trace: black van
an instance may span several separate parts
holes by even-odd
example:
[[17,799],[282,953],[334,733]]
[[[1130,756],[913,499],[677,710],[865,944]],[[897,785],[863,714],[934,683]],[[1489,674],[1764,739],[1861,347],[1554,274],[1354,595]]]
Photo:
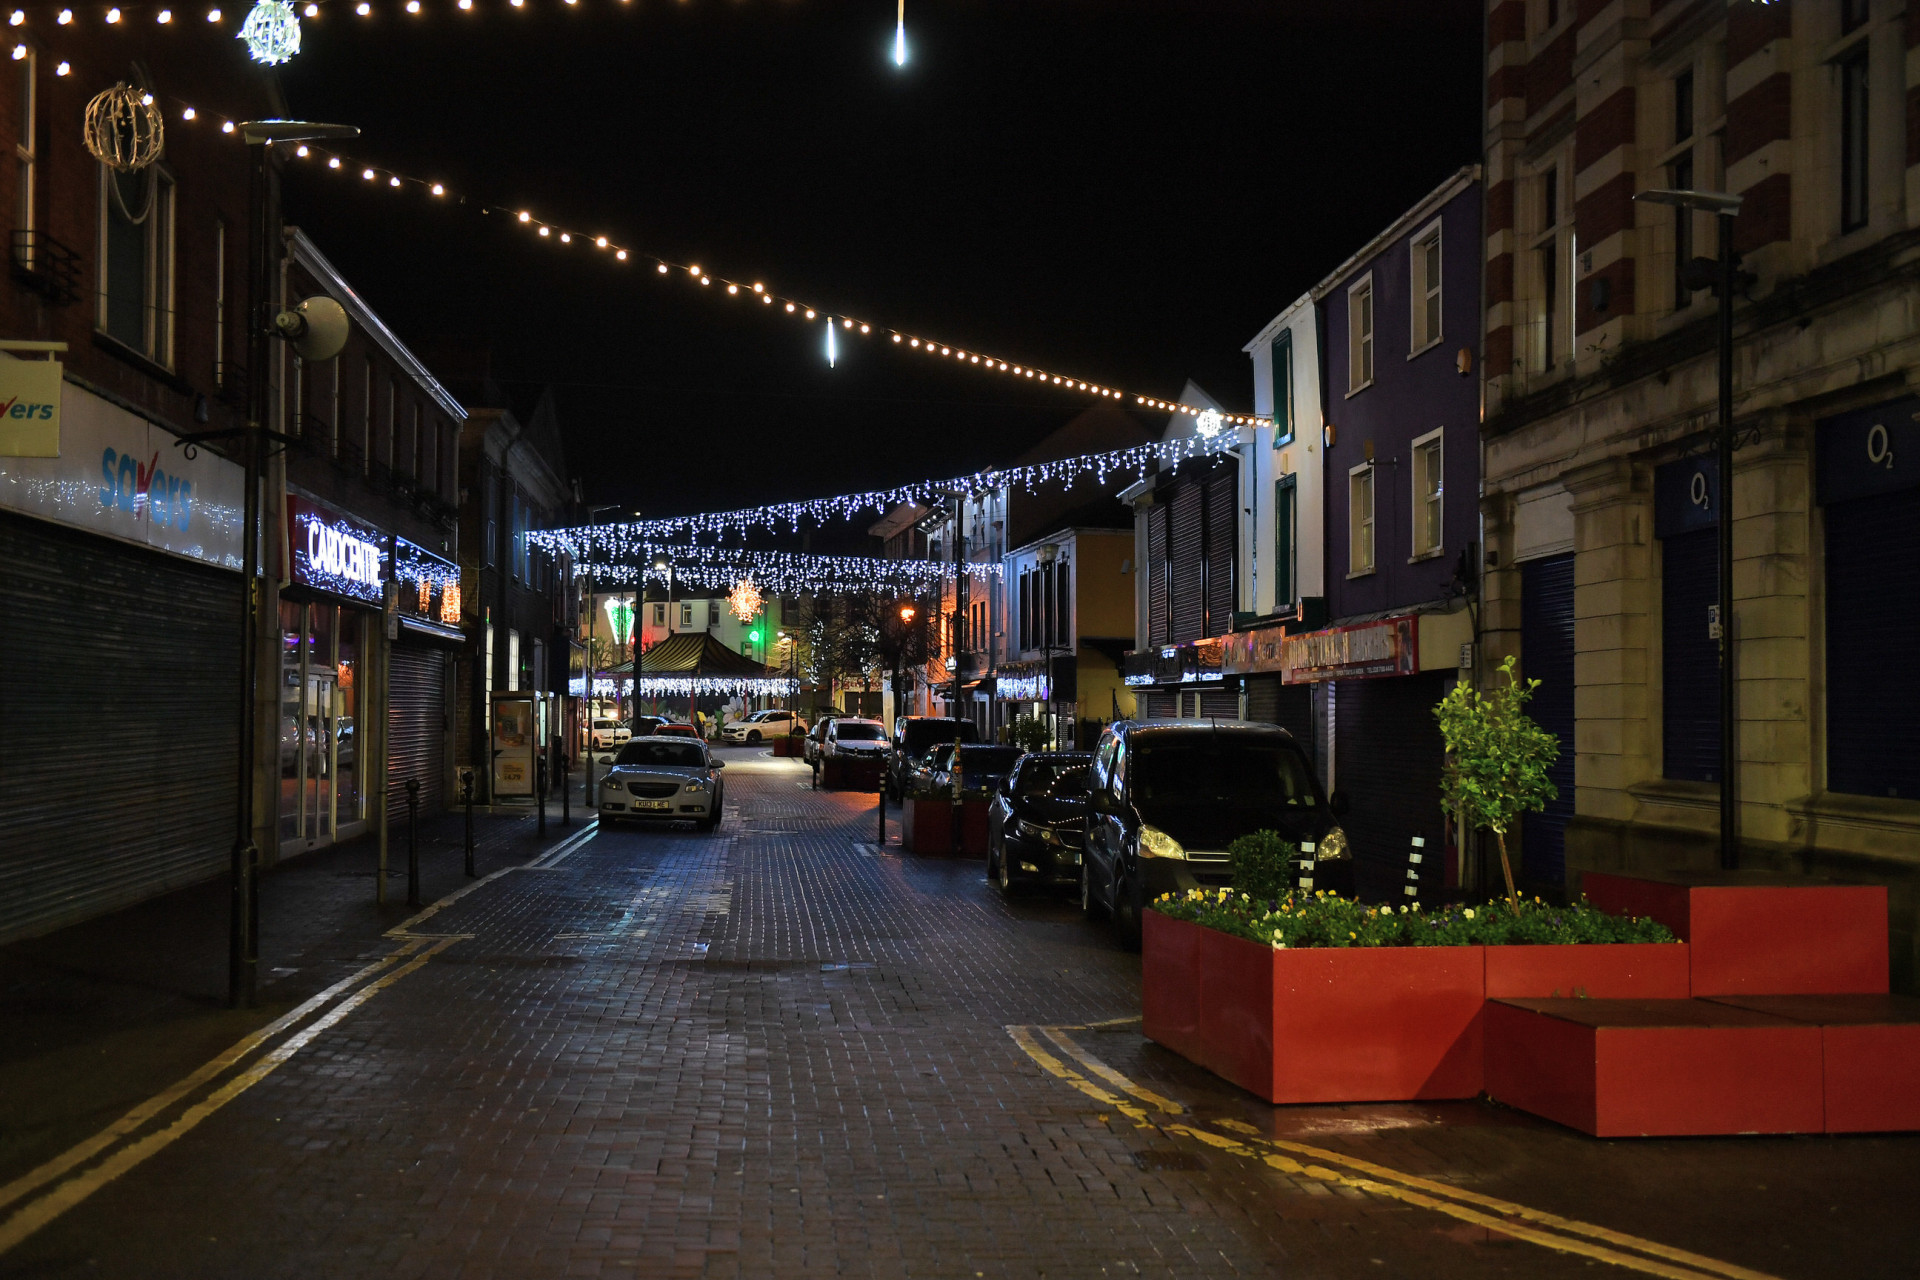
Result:
[[933,747],[952,742],[973,743],[978,741],[977,729],[972,721],[946,717],[900,717],[895,721],[891,752],[887,767],[887,786],[890,798],[898,802],[904,794],[907,778],[916,760]]
[[1087,839],[1081,869],[1081,906],[1089,917],[1111,914],[1123,946],[1138,947],[1144,906],[1162,894],[1230,885],[1233,876],[1228,847],[1237,837],[1267,828],[1294,842],[1314,841],[1318,848],[1314,887],[1352,894],[1352,859],[1337,818],[1347,810],[1344,795],[1325,796],[1304,754],[1287,731],[1275,725],[1235,721],[1165,720],[1115,723],[1101,735],[1091,772]]

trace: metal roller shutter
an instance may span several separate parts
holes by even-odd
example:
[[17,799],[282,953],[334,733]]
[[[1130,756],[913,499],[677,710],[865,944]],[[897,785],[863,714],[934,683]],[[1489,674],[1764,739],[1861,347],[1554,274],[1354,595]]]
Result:
[[0,719],[0,941],[43,932],[207,878],[225,869],[234,837],[238,740],[240,575],[38,522],[0,514]]
[[1231,630],[1234,605],[1234,568],[1237,544],[1237,475],[1230,469],[1208,483],[1206,498],[1206,604],[1205,635],[1210,636],[1224,635]]
[[1833,503],[1826,507],[1827,789],[1841,793],[1911,799],[1920,797],[1920,737],[1913,731],[1920,714],[1920,667],[1911,656],[1914,601],[1920,598],[1920,489]]
[[440,650],[395,647],[390,651],[388,730],[388,821],[404,820],[407,812],[406,782],[412,778],[420,781],[420,812],[424,815],[446,807],[446,712],[447,658]]
[[1239,719],[1239,696],[1237,691],[1213,689],[1199,691],[1200,707],[1200,715],[1204,718],[1235,720]]
[[1178,486],[1172,497],[1171,532],[1168,553],[1172,566],[1172,641],[1187,642],[1201,637],[1203,608],[1202,544],[1204,520],[1203,495],[1199,484],[1188,482]]
[[1338,717],[1336,747],[1338,784],[1351,801],[1351,811],[1342,821],[1356,857],[1356,885],[1361,896],[1373,901],[1401,901],[1411,837],[1424,836],[1428,855],[1423,863],[1422,897],[1438,892],[1443,878],[1444,817],[1440,797],[1443,746],[1433,708],[1443,696],[1446,673],[1437,672],[1412,676],[1338,682]]
[[1278,723],[1280,693],[1283,687],[1279,675],[1250,675],[1243,680],[1247,697],[1247,713],[1250,721],[1266,723]]
[[1719,645],[1709,634],[1709,608],[1718,601],[1718,532],[1709,528],[1663,538],[1663,775],[1668,779],[1717,782],[1720,776]]
[[1170,510],[1166,505],[1156,505],[1147,512],[1149,572],[1148,576],[1149,646],[1165,645],[1169,638],[1169,594],[1170,572],[1167,560]]
[[1565,882],[1565,829],[1574,811],[1575,648],[1574,639],[1574,555],[1564,554],[1522,564],[1522,670],[1525,677],[1543,681],[1528,706],[1533,719],[1560,740],[1561,752],[1547,773],[1559,791],[1542,813],[1525,815],[1522,825],[1523,839],[1522,877],[1531,884],[1559,886]]
[[1174,693],[1154,691],[1141,693],[1138,697],[1136,714],[1138,719],[1162,719],[1175,717]]
[[1246,679],[1248,718],[1252,721],[1276,724],[1288,731],[1310,761],[1315,763],[1315,744],[1312,729],[1312,686],[1304,684],[1285,685],[1279,675],[1254,675]]

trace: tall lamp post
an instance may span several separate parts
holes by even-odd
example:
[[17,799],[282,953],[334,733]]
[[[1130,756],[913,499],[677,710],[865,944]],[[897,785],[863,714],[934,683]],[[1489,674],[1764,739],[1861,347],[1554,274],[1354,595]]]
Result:
[[[672,561],[665,553],[657,553],[652,561],[652,571],[665,577],[668,635],[672,635],[674,602],[673,597],[674,574]],[[637,709],[639,683],[643,658],[638,639],[639,631],[636,626],[635,635],[635,705]],[[692,723],[693,695],[689,685],[690,704],[688,722]]]
[[[901,688],[904,678],[908,637],[917,612],[916,607],[912,603],[902,604],[898,612],[902,625],[902,635],[895,666],[894,681],[894,717],[896,725],[902,714],[910,714],[902,710],[902,698],[903,692]],[[891,733],[894,726],[889,724],[888,728]]]
[[1058,747],[1054,710],[1052,656],[1054,596],[1053,581],[1053,568],[1059,553],[1059,545],[1050,543],[1037,548],[1036,554],[1037,562],[1047,570],[1041,577],[1042,587],[1047,596],[1043,609],[1036,611],[1042,619],[1041,631],[1048,728],[1051,742]]
[[1681,280],[1689,289],[1713,287],[1719,301],[1718,322],[1718,588],[1721,763],[1719,860],[1722,868],[1731,870],[1739,865],[1738,839],[1735,650],[1733,591],[1732,487],[1733,483],[1733,295],[1742,278],[1733,244],[1734,221],[1742,204],[1742,196],[1715,192],[1659,189],[1639,192],[1634,199],[1716,216],[1718,236],[1718,262],[1698,257],[1683,265]]
[[[585,793],[588,803],[597,809],[598,803],[595,799],[593,741],[597,684],[594,657],[594,644],[597,626],[597,601],[596,594],[598,563],[590,560],[588,568],[588,601],[589,639],[586,664],[586,694],[588,733],[585,773]],[[596,524],[600,513],[614,509],[616,504],[588,507],[588,519],[590,526]],[[638,618],[638,606],[636,602],[633,618]]]
[[274,233],[270,194],[268,149],[273,143],[358,137],[357,126],[271,119],[245,122],[239,127],[250,157],[249,227],[248,422],[240,433],[244,468],[241,700],[236,836],[230,860],[229,1005],[250,1008],[255,1002],[258,955],[258,848],[254,841],[255,705],[258,675],[258,613],[262,603],[260,579],[262,434],[275,434],[267,427],[271,406],[268,371],[270,340],[277,331],[272,288]]

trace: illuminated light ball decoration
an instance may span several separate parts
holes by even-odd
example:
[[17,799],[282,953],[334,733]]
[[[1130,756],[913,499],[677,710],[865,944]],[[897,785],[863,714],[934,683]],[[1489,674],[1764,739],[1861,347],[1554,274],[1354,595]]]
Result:
[[164,119],[150,92],[119,82],[89,101],[84,118],[84,141],[88,150],[100,163],[118,172],[133,172],[147,167],[159,158],[164,149]]
[[258,0],[249,13],[237,38],[246,43],[250,56],[256,61],[269,66],[284,64],[300,52],[301,44],[300,20],[292,5],[285,0]]
[[728,608],[740,622],[747,623],[753,621],[764,610],[765,600],[763,594],[755,584],[751,574],[737,583],[728,597]]
[[1225,419],[1217,408],[1209,407],[1202,410],[1197,416],[1194,429],[1203,437],[1211,438],[1218,435],[1225,428]]

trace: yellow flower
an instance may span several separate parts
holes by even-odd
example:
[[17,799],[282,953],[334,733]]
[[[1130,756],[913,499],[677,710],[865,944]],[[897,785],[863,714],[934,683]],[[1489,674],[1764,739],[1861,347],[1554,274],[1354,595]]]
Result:
[[1357,939],[1357,933],[1350,931],[1350,939]]
[[1466,908],[1463,913],[1465,918],[1470,920],[1475,918],[1475,913],[1473,908]]

